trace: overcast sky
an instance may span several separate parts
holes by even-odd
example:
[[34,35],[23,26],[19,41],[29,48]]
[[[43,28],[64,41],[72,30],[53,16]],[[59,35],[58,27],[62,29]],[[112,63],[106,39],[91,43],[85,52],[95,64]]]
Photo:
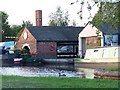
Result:
[[[43,17],[42,16],[43,20],[43,26],[47,26],[49,21],[49,14],[50,16],[51,12],[55,12],[57,6],[61,6],[61,9],[65,11],[66,10],[68,10],[70,16],[69,17],[72,23],[73,19],[77,22],[77,26],[81,26],[84,24],[82,23],[87,23],[88,21],[87,19],[89,14],[87,10],[88,9],[84,9],[84,14],[83,12],[84,16],[85,16],[83,21],[81,23],[81,19],[80,21],[78,14],[77,16],[77,12],[80,10],[80,6],[79,3],[72,5],[70,5],[70,3],[75,1],[77,0],[0,0],[0,11],[4,11],[9,15],[9,19],[8,17],[9,24],[17,24],[19,25],[24,21],[22,20],[26,21],[30,20],[33,24],[34,26],[35,24],[35,10],[42,10],[43,14],[42,13]],[[92,11],[93,16],[97,11],[98,10],[96,6]]]

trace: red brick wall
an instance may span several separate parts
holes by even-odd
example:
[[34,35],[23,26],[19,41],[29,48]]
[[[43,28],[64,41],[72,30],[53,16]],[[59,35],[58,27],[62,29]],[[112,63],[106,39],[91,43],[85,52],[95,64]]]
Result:
[[[33,36],[27,29],[26,27],[21,34],[18,41],[16,45],[16,48],[22,50],[22,48],[24,44],[28,44],[30,48],[30,51],[32,54],[37,53],[36,47],[37,49],[36,44],[36,40]],[[27,39],[24,39],[24,33],[26,32],[28,36],[27,35]]]
[[39,57],[44,58],[57,58],[57,48],[56,50],[57,47],[56,42],[38,42],[37,47],[38,52],[39,56]]
[[97,39],[99,38],[95,36],[93,37],[87,37],[86,40],[87,48],[94,48],[98,46],[101,46],[101,41]]
[[[20,36],[18,41],[16,45],[16,48],[22,50],[22,48],[24,44],[28,44],[29,45],[31,54],[36,54],[37,53],[39,57],[44,58],[57,58],[57,48],[56,50],[57,47],[56,42],[37,42],[36,40],[29,31],[25,28],[21,34],[21,36]],[[27,39],[24,39],[24,35],[25,31],[28,35]]]
[[42,26],[42,10],[36,10],[36,26]]

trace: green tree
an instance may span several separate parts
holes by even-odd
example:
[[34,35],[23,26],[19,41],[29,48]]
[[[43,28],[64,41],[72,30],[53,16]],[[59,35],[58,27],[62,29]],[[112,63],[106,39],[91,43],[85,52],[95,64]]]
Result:
[[[28,27],[33,25],[29,20],[27,21],[22,21],[24,22],[20,25],[12,25],[10,26],[8,22],[8,14],[2,11],[0,11],[0,15],[1,19],[0,17],[0,23],[2,27],[2,31],[1,29],[0,32],[2,36],[1,35],[0,37],[2,37],[2,41],[13,41],[17,38],[14,37],[19,37],[20,33],[22,32],[23,28]],[[10,38],[7,38],[8,37]]]
[[24,22],[20,25],[13,25],[11,28],[11,32],[12,30],[14,34],[12,35],[16,37],[15,41],[19,39],[18,38],[25,27],[29,27],[34,25],[28,20],[29,21],[22,21]]
[[2,37],[2,41],[7,41],[6,36],[9,36],[11,32],[10,31],[10,25],[8,23],[8,14],[2,11],[0,11],[0,17],[2,17],[0,20],[0,21],[2,25],[2,31],[1,29]]
[[56,8],[58,9],[53,13],[50,13],[52,14],[48,17],[50,18],[49,22],[49,26],[68,26],[69,24],[69,17],[68,19],[69,16],[68,11],[64,12],[63,9],[62,11],[60,6]]
[[11,25],[10,29],[11,27],[11,33],[12,31],[11,36],[17,37],[17,35],[22,29],[23,28],[22,25]]
[[33,25],[29,20],[27,21],[23,21],[22,26],[21,24],[22,28],[33,26]]
[[92,21],[92,22],[96,27],[100,29],[100,25],[104,25],[105,23],[108,24],[109,24],[110,28],[109,27],[110,30],[108,31],[114,30],[118,30],[118,25],[120,25],[120,14],[119,16],[120,13],[119,8],[120,2],[101,2],[101,5],[100,5],[98,13],[96,14]]
[[[71,5],[75,4],[76,3],[80,3],[80,10],[76,13],[80,16],[80,20],[84,19],[83,16],[83,10],[84,8],[82,7],[86,7],[88,10],[89,14],[88,21],[91,19],[94,19],[92,20],[93,26],[94,24],[97,28],[101,29],[100,28],[99,26],[105,23],[109,24],[110,25],[112,30],[116,30],[118,29],[118,25],[120,25],[120,13],[119,9],[120,5],[120,1],[116,2],[118,1],[115,2],[115,0],[90,0],[92,1],[84,0],[76,0],[76,1],[71,3]],[[92,16],[91,12],[95,5],[96,6],[100,9],[99,10],[98,13],[94,16],[96,17],[92,17]],[[85,4],[86,3],[88,4]]]

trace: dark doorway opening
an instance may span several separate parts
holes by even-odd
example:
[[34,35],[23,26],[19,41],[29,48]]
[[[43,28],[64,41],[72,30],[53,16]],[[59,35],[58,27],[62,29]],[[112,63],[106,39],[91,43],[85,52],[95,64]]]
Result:
[[30,48],[29,50],[28,46],[26,46],[22,49],[24,50],[28,50],[26,51],[30,52]]

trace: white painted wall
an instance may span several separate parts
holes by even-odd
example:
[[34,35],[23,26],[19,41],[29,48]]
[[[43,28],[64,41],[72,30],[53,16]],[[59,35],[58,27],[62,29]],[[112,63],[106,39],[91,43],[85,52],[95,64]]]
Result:
[[[96,32],[99,30],[95,27],[93,27],[93,25],[89,23],[79,34],[78,41],[79,39],[79,47],[78,56],[81,57],[82,57],[82,54],[86,52],[87,47],[86,46],[86,42],[85,44],[86,40],[85,42],[86,38],[86,37],[90,37],[97,36]],[[101,42],[101,46],[104,46],[104,40],[102,32],[100,32]]]
[[78,47],[79,45],[78,50],[79,50],[78,53],[79,57],[82,58],[82,49],[83,51],[82,46],[82,37],[79,37],[79,43]]
[[96,31],[97,31],[99,30],[95,27],[93,27],[93,25],[89,23],[84,29],[80,32],[79,37],[88,37],[97,36]]
[[109,58],[107,59],[114,58],[112,59],[116,58],[120,58],[120,47],[106,47],[102,48],[98,48],[92,49],[87,49],[86,52],[84,59],[104,59],[107,58],[105,59]]
[[[78,56],[80,56],[81,57],[82,55],[81,51],[84,51],[85,52],[86,49],[86,44],[85,44],[85,41],[84,41],[86,37],[92,37],[92,36],[97,36],[96,32],[98,29],[95,27],[92,26],[92,24],[89,24],[79,33],[79,38],[78,39],[79,39],[79,51],[78,51],[79,53],[78,53]],[[108,44],[110,44],[110,46],[118,46],[118,35],[105,35],[104,37],[102,32],[100,31],[99,35],[100,35],[101,38],[101,47],[108,46]],[[102,51],[103,49],[100,49],[99,52],[94,53],[94,50],[92,50],[90,49],[90,53],[88,49],[86,53],[87,53],[87,58],[93,57],[94,58],[93,55],[91,57],[90,54],[94,53],[94,56],[98,56],[98,58],[101,58],[101,57],[103,58],[101,55],[101,54],[103,54],[103,51]],[[110,55],[111,57],[114,57],[114,56],[112,56],[113,54],[112,52],[115,52],[115,51],[113,51],[111,52],[111,51],[110,51],[110,53],[109,53],[109,50],[111,50],[111,49],[109,49],[107,50],[107,49],[104,50],[105,54],[104,54],[104,58],[108,58],[108,57]],[[111,41],[109,41],[109,38],[111,38]],[[106,45],[104,44],[105,41]],[[108,55],[106,53],[109,53]],[[83,39],[84,39],[84,40]],[[117,53],[117,52],[116,52]],[[117,56],[117,55],[116,55]]]

